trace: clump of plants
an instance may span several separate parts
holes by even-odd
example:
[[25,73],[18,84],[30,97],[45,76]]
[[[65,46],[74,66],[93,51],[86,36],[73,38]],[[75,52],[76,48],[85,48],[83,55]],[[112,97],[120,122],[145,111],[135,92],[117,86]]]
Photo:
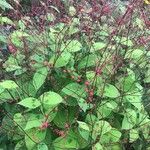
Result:
[[[17,0],[12,4],[5,1],[0,2],[8,10],[8,15],[1,14],[0,19],[0,24],[4,31],[0,36],[0,44],[1,48],[0,63],[1,70],[0,75],[1,79],[0,84],[0,104],[1,110],[0,132],[2,136],[0,138],[0,147],[4,149],[27,150],[116,150],[133,149],[137,150],[150,149],[150,129],[149,106],[150,60],[149,46],[150,22],[148,18],[149,11],[148,6],[139,0],[134,0],[125,5],[120,5],[108,2],[98,1],[86,1],[82,2],[65,0],[55,2],[49,1],[40,3],[40,7],[32,9],[27,14],[22,14],[21,7]],[[5,30],[9,28],[10,32],[6,34]],[[13,12],[16,16],[9,15]]]

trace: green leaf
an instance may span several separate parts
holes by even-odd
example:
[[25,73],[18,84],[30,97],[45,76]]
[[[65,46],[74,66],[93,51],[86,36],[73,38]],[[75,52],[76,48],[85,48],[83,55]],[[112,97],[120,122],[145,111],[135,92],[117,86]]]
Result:
[[76,10],[74,6],[70,6],[69,9],[69,14],[70,16],[74,16],[76,14]]
[[53,145],[56,150],[63,150],[74,149],[78,149],[79,148],[79,144],[78,143],[77,138],[72,135],[67,134],[65,137],[61,137],[57,138],[53,141]]
[[133,125],[136,125],[137,119],[137,114],[134,110],[130,109],[126,109],[126,110],[123,121],[122,122],[122,129],[127,129],[125,130],[131,129],[135,126]]
[[81,121],[77,121],[79,125],[79,128],[83,129],[87,131],[89,131],[89,127],[86,123]]
[[99,35],[105,38],[108,36],[109,36],[109,32],[107,31],[101,30],[99,33]]
[[14,89],[18,88],[18,86],[14,81],[10,80],[5,80],[1,82],[0,81],[0,86],[5,89]]
[[131,93],[127,93],[127,96],[124,97],[125,100],[129,102],[139,110],[141,110],[143,108],[142,101],[142,94],[138,92],[135,92]]
[[25,38],[30,37],[28,36],[30,35],[25,32],[18,30],[16,30],[12,32],[10,36],[11,40],[11,41],[14,45],[15,46],[22,48],[23,48],[24,45],[22,40],[20,39]]
[[44,143],[39,143],[41,144],[38,144],[37,148],[38,146],[38,150],[48,150],[48,146]]
[[99,58],[100,60],[100,56],[94,55],[95,54],[91,54],[87,56],[80,60],[82,61],[79,62],[78,69],[81,69],[87,67],[96,66],[96,62],[97,62]]
[[104,150],[101,144],[99,142],[95,144],[92,148],[92,150]]
[[30,129],[40,127],[40,126],[42,123],[42,118],[43,120],[42,115],[40,115],[30,114],[29,119],[28,117],[27,123],[25,129],[25,130],[29,130]]
[[16,38],[29,37],[29,36],[30,35],[25,32],[19,30],[15,30],[11,35],[12,40],[14,38]]
[[144,79],[144,83],[150,83],[150,75],[149,77],[146,73],[146,77]]
[[114,86],[110,84],[106,84],[105,87],[103,96],[106,97],[115,98],[120,96],[120,94],[117,88]]
[[13,7],[7,2],[5,1],[7,0],[0,0],[0,6],[4,11],[6,7],[6,9],[13,9]]
[[27,77],[24,73],[25,76],[22,75],[22,78],[17,80],[17,85],[18,83],[19,87],[21,87],[21,89],[19,88],[18,90],[20,94],[21,92],[20,99],[24,99],[30,97],[35,97],[36,95],[36,91],[34,86],[33,85],[32,81],[28,75]]
[[[21,113],[16,113],[13,118],[14,121],[14,120],[19,129],[20,128],[21,131],[22,131],[22,129],[24,129],[26,125],[26,118]],[[18,125],[19,125],[19,126]],[[21,128],[20,127],[21,127]]]
[[126,77],[122,77],[119,79],[119,83],[117,85],[118,89],[119,89],[125,92],[134,91],[135,89],[136,88],[134,82],[135,84],[135,79],[133,79],[131,75],[130,75]]
[[121,44],[128,46],[133,46],[133,42],[130,40],[126,38],[122,38],[121,40]]
[[100,85],[102,88],[104,85],[104,81],[101,76],[95,76],[95,71],[88,71],[87,70],[86,75],[87,80],[91,82],[91,84],[94,80],[92,79],[96,79],[96,83],[95,85],[98,89]]
[[94,115],[92,114],[87,114],[86,117],[85,122],[86,120],[86,124],[87,122],[90,128],[90,131],[92,129],[94,124],[96,124],[94,123],[100,120]]
[[33,84],[36,90],[38,91],[39,89],[44,83],[48,73],[48,71],[47,67],[43,67],[43,68],[38,69],[36,73],[34,75],[33,80]]
[[25,139],[26,146],[28,150],[32,150],[36,147],[38,143],[40,143],[44,140],[46,135],[46,131],[41,131],[36,128],[32,128],[34,129],[31,129],[27,131],[26,130]]
[[[17,99],[18,97],[18,93],[16,89],[12,89],[6,90],[4,89],[3,93],[1,90],[2,93],[0,93],[0,103],[2,103],[8,101],[8,103],[10,99],[11,101],[13,96],[14,99]],[[11,92],[11,96],[10,94]],[[0,87],[1,87],[1,86],[0,85]]]
[[77,111],[76,107],[69,107],[68,109],[62,108],[64,107],[59,107],[58,112],[57,110],[57,115],[55,117],[53,121],[57,127],[61,128],[65,128],[65,125],[69,124],[67,125],[71,126],[74,122],[75,123],[74,117],[75,119],[76,116],[74,115],[78,112]]
[[22,31],[24,31],[26,27],[25,24],[26,23],[22,20],[19,20],[18,23],[18,25]]
[[0,87],[0,96],[1,94],[2,93],[3,93],[5,89],[1,86]]
[[125,58],[127,58],[137,60],[141,58],[144,54],[143,50],[139,49],[132,49],[128,51],[127,52],[125,56]]
[[[146,111],[142,112],[139,112],[138,116],[139,114],[139,116],[137,120],[137,124],[140,126],[141,126],[145,125],[150,124],[150,121],[149,116]],[[143,109],[144,109],[144,108],[143,107]]]
[[150,130],[148,122],[146,125],[141,126],[141,128],[140,128],[143,134],[144,138],[148,140],[149,138],[150,140],[150,134],[149,136]]
[[100,143],[103,144],[107,144],[113,142],[113,143],[118,142],[119,142],[120,139],[122,134],[121,133],[121,132],[114,128],[112,128],[112,129],[101,137]]
[[92,46],[91,51],[95,51],[105,48],[107,44],[102,42],[96,42],[93,44],[93,48]]
[[107,101],[103,101],[100,105],[97,110],[97,115],[99,119],[105,118],[106,117],[110,115],[113,109],[115,109],[117,107],[117,103],[111,100],[105,100]]
[[7,17],[0,17],[0,24],[4,25],[2,24],[6,23],[4,24],[14,25],[13,21]]
[[15,146],[14,150],[19,150],[24,148],[24,141],[22,140],[18,142]]
[[145,74],[144,83],[150,83],[150,67],[148,67],[144,74]]
[[[81,130],[86,132],[85,133],[87,133],[88,133],[87,135],[85,134],[82,134],[85,136],[83,136],[80,134],[82,133],[78,131],[82,129],[76,128],[74,132],[76,134],[72,136],[77,137],[77,141],[79,144],[79,149],[85,149],[90,143],[90,141],[88,137],[89,137],[89,134],[88,132],[85,130]],[[84,137],[87,136],[86,138],[82,138]],[[73,128],[73,130],[74,130],[74,129]],[[84,133],[84,132],[82,132],[83,133]],[[71,135],[71,134],[70,133],[70,135]],[[86,139],[87,139],[87,140],[86,141]]]
[[117,37],[116,40],[117,42],[122,44],[123,45],[129,46],[129,47],[133,46],[133,44],[132,40],[128,39],[130,38],[124,37]]
[[4,35],[0,35],[0,42],[7,43],[7,37]]
[[36,62],[33,64],[30,65],[37,70],[40,68],[44,68],[43,65],[43,63],[45,60],[46,59],[44,55],[35,54],[31,56],[30,59]]
[[81,121],[77,121],[79,125],[78,129],[80,134],[84,139],[88,141],[89,136],[90,134],[90,130],[88,125],[87,124],[87,123]]
[[3,65],[7,72],[15,71],[21,69],[21,68],[18,64],[18,60],[11,55],[8,59]]
[[97,137],[97,136],[101,136],[110,131],[112,127],[111,128],[110,124],[106,121],[100,120],[102,121],[97,121],[94,125],[92,135],[92,137],[95,141]]
[[72,41],[67,41],[66,44],[61,47],[62,52],[63,51],[72,52],[77,52],[81,50],[82,46],[80,42],[76,40],[70,40]]
[[[71,54],[68,52],[63,52],[61,55],[57,56],[53,56],[50,60],[49,62],[53,64],[55,63],[54,67],[55,66],[57,68],[62,67],[67,65],[71,57]],[[56,61],[57,62],[55,62],[55,61]]]
[[39,107],[41,104],[39,100],[35,98],[31,97],[29,97],[19,102],[18,104],[28,108],[31,109],[33,109]]
[[78,104],[83,111],[86,112],[86,110],[90,108],[90,106],[86,101],[85,99],[81,98],[80,98],[76,101],[78,101]]
[[118,143],[114,143],[112,144],[108,144],[105,146],[105,150],[123,150],[122,144]]
[[41,103],[42,103],[44,108],[46,109],[50,109],[48,108],[53,107],[51,108],[55,107],[63,101],[63,98],[58,94],[54,92],[48,91],[50,92],[46,92],[40,96]]
[[69,30],[67,30],[69,35],[72,35],[78,32],[79,32],[79,30],[78,26],[80,23],[79,18],[77,18],[74,16],[71,21],[71,24],[69,26]]
[[84,87],[77,83],[70,83],[62,89],[62,92],[70,96],[79,99],[77,98],[85,97],[85,92]]
[[129,138],[130,136],[130,141],[131,143],[135,141],[139,138],[139,135],[138,130],[134,129],[132,129],[131,131],[130,129]]
[[51,13],[47,13],[47,20],[50,21],[54,21],[56,19],[54,15]]
[[135,23],[142,31],[144,26],[144,21],[142,19],[138,18],[136,18]]
[[104,106],[106,105],[99,107],[97,113],[99,119],[101,119],[107,117],[111,114],[112,110],[106,107]]

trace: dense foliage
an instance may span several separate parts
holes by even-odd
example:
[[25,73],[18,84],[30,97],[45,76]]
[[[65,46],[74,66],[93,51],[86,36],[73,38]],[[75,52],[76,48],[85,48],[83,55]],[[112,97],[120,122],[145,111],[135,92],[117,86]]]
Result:
[[41,2],[38,7],[33,7],[22,1],[14,0],[13,2],[2,0],[0,2],[1,11],[0,22],[0,68],[0,113],[0,147],[4,150],[72,150],[77,149],[82,150],[122,150],[126,149],[145,150],[150,150],[150,119],[149,108],[150,58],[149,46],[150,38],[149,4],[139,0],[134,0],[124,4],[123,2],[117,3],[92,0],[82,1],[61,0]]

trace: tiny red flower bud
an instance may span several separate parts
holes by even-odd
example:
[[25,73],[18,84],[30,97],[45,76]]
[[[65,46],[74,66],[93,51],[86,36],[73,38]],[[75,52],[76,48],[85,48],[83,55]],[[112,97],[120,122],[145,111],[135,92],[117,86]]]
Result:
[[81,76],[78,76],[78,79],[81,79]]
[[100,75],[102,72],[101,68],[97,68],[95,71],[96,75]]
[[75,76],[71,76],[71,79],[75,79]]
[[67,122],[65,125],[65,128],[69,128],[69,124]]
[[11,43],[9,46],[8,44],[8,48],[10,52],[10,53],[14,54],[17,50],[16,49]]
[[85,90],[88,94],[89,90],[88,87],[87,89],[86,87]]
[[87,86],[90,84],[89,81],[85,81],[84,85],[85,84]]
[[93,99],[92,97],[88,97],[87,102],[90,103],[94,100]]
[[31,60],[31,64],[35,64],[37,62],[35,60]]
[[78,78],[77,82],[81,82],[80,78],[79,80]]
[[66,136],[65,135],[65,132],[63,131],[59,131],[59,135],[62,137]]
[[71,73],[71,70],[67,70],[68,73]]
[[91,98],[94,94],[94,92],[92,91],[91,92],[90,90],[89,95]]
[[43,65],[44,63],[44,66],[48,66],[49,64],[49,62],[48,61],[44,61]]
[[47,128],[48,128],[49,124],[47,121],[45,123],[44,121],[40,127],[41,130],[43,130]]
[[66,73],[68,71],[64,69],[63,72]]

